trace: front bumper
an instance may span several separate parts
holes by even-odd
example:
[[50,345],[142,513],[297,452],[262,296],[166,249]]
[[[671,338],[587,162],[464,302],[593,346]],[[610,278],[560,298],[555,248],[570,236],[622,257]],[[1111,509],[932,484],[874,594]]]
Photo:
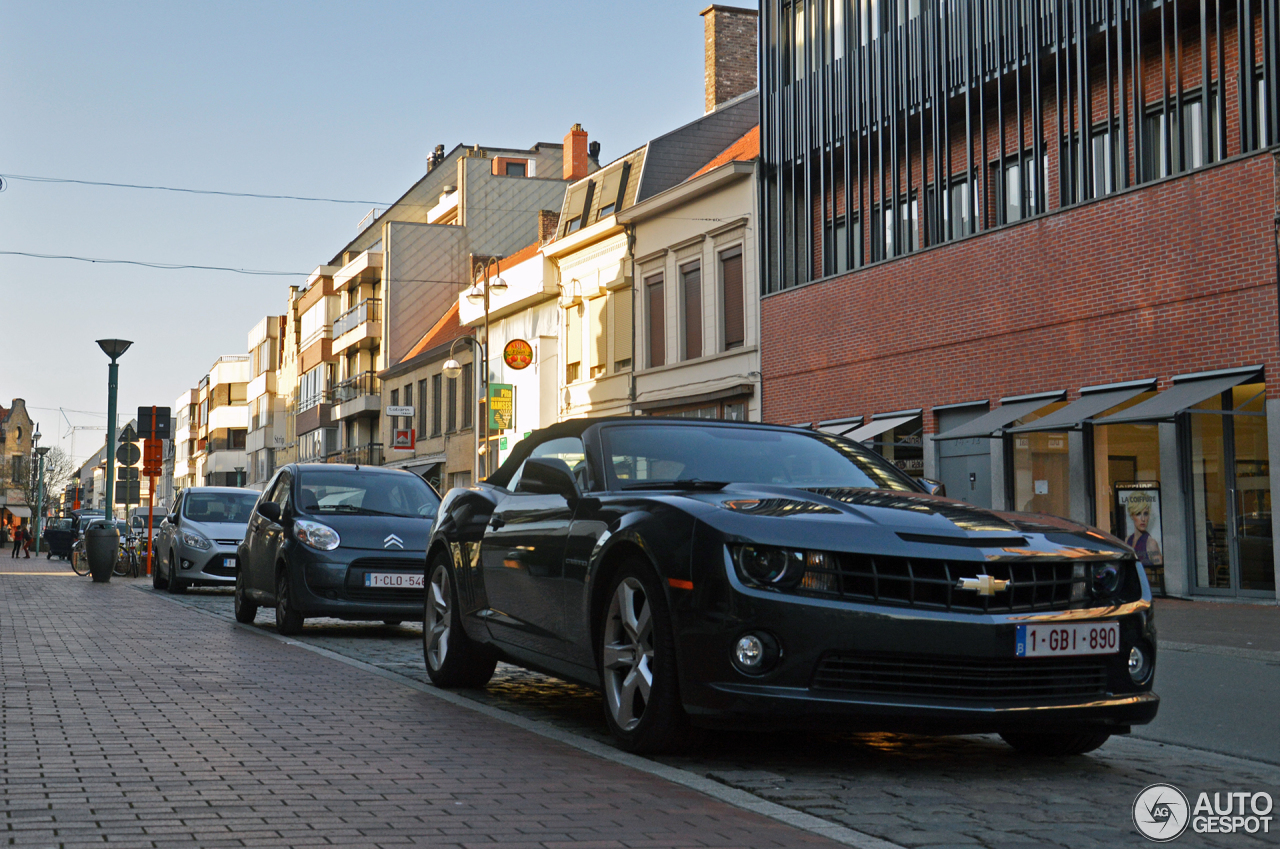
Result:
[[339,549],[328,552],[317,552],[293,542],[285,560],[289,563],[288,576],[298,610],[306,617],[318,616],[354,620],[382,620],[386,619],[421,620],[424,609],[425,590],[366,586],[366,574],[390,574],[421,579],[425,572],[425,552],[403,551],[387,557],[381,550]]
[[[1122,732],[1155,719],[1159,698],[1152,691],[1156,657],[1156,633],[1149,599],[1083,610],[1006,614],[972,614],[811,598],[744,587],[730,571],[727,585],[708,589],[720,599],[698,598],[694,593],[673,591],[682,699],[689,714],[700,725],[814,726],[815,720],[828,719],[826,730],[961,733],[1099,728]],[[1086,623],[1094,621],[1118,621],[1121,645],[1115,654],[1040,658],[1015,657],[1016,626],[1044,622]],[[744,674],[731,663],[732,649],[742,634],[763,632],[776,640],[781,652],[771,668],[759,675]],[[1148,678],[1138,685],[1129,677],[1127,662],[1131,646],[1147,651],[1152,665]]]
[[234,585],[238,566],[237,544],[227,544],[214,542],[210,549],[198,549],[181,542],[176,550],[177,561],[175,573],[179,580],[186,584],[213,585]]

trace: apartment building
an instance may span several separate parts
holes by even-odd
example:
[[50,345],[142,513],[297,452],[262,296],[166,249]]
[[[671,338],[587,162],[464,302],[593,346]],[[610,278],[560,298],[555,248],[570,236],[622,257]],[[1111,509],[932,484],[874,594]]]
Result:
[[172,403],[173,429],[172,442],[174,447],[172,479],[175,492],[203,482],[197,475],[196,462],[198,408],[199,394],[197,389],[189,389],[182,392]]
[[247,479],[247,458],[246,449],[249,418],[247,391],[250,378],[250,356],[221,356],[196,386],[195,434],[196,442],[194,454],[195,476],[198,485],[215,486],[243,486]]
[[276,452],[286,444],[285,432],[284,400],[280,393],[278,374],[281,365],[285,316],[272,315],[262,318],[248,334],[247,342],[249,354],[249,381],[246,391],[248,411],[248,430],[245,443],[246,459],[246,486],[262,490],[275,472],[276,465]]
[[1214,5],[1142,1],[1009,3],[994,0],[860,4],[839,0],[763,0],[762,23],[761,335],[765,418],[827,429],[866,443],[910,473],[943,480],[950,495],[987,506],[1052,513],[1099,525],[1136,546],[1158,593],[1275,599],[1279,566],[1272,542],[1279,528],[1270,500],[1280,469],[1275,223],[1279,210],[1280,38],[1273,0]]

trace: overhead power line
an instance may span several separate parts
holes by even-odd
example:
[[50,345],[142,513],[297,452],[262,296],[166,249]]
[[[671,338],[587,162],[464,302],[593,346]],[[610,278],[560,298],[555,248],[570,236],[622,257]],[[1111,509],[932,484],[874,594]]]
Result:
[[204,265],[165,263],[146,261],[104,258],[94,258],[66,255],[55,255],[16,251],[0,251],[0,255],[6,255],[45,259],[67,260],[99,264],[124,264],[166,270],[204,270],[230,272],[240,274],[258,276],[308,276],[306,272],[260,270]]
[[93,181],[75,179],[11,174],[0,174],[0,192],[5,189],[3,180],[16,180],[33,182],[77,184],[82,185],[184,193],[260,199],[292,200],[296,201],[383,206],[391,206],[389,202],[379,201],[359,200],[236,192],[175,187]]

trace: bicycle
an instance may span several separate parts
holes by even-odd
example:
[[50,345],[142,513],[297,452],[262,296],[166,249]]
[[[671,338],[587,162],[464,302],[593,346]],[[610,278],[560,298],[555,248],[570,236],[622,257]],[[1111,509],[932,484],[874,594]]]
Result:
[[90,570],[83,537],[75,541],[72,547],[69,559],[73,570],[78,576],[89,576]]
[[120,577],[140,577],[140,562],[138,551],[140,537],[135,534],[130,534],[120,539],[116,560],[113,566],[113,575]]

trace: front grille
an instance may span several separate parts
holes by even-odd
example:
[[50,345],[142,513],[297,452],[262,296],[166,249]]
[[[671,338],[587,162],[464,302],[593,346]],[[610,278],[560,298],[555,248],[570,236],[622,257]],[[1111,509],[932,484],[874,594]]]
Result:
[[243,541],[240,539],[218,539],[214,541],[217,545],[227,547],[237,547]]
[[995,702],[1047,702],[1103,696],[1106,692],[1106,670],[1104,662],[1095,658],[981,659],[929,656],[828,654],[819,660],[810,688],[867,695]]
[[[840,553],[811,557],[800,590],[807,594],[858,601],[961,612],[994,613],[1061,610],[1071,607],[1074,599],[1084,598],[1085,567],[1068,561],[978,562],[878,556]],[[982,575],[1010,583],[992,595],[983,595],[974,590],[959,588],[962,579],[975,579]]]
[[347,597],[352,600],[400,604],[417,602],[423,600],[423,590],[418,589],[375,587],[364,587],[365,574],[370,572],[391,573],[424,574],[425,562],[421,560],[402,558],[368,558],[354,560],[348,570],[345,591]]
[[202,571],[206,574],[223,577],[235,577],[238,568],[234,565],[230,567],[223,565],[223,558],[219,558],[204,567]]

